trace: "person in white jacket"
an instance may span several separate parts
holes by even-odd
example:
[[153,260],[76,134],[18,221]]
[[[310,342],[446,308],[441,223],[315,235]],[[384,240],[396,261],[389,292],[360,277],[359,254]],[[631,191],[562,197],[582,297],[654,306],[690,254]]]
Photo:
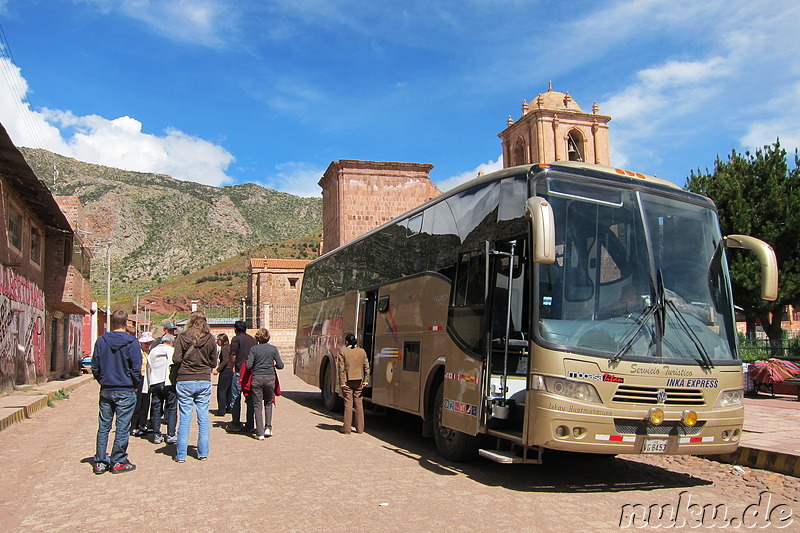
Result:
[[173,444],[177,442],[176,432],[177,420],[177,396],[174,384],[170,380],[169,376],[174,350],[174,336],[166,333],[161,339],[161,343],[150,351],[147,360],[147,372],[149,388],[151,395],[151,424],[153,431],[153,444],[162,444],[165,439],[161,431],[162,416],[166,418],[167,431],[166,444]]

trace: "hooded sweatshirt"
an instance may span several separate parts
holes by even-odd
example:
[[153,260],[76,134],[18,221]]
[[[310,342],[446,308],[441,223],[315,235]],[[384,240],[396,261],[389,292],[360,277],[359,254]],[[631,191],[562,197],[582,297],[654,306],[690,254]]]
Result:
[[99,337],[96,341],[91,363],[93,375],[103,389],[109,390],[120,389],[133,389],[141,386],[142,380],[141,368],[142,364],[142,355],[140,345],[137,339],[126,332],[116,331],[108,331]]
[[191,330],[186,330],[177,336],[174,345],[173,363],[180,364],[177,376],[177,381],[211,381],[211,370],[217,366],[218,358],[215,337],[209,333],[201,333]]

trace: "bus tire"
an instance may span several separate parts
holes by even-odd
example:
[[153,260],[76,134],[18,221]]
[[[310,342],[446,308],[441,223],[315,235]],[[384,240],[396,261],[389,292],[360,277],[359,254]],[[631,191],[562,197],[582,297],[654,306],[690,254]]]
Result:
[[336,377],[332,364],[326,364],[321,385],[321,397],[324,407],[329,411],[335,412],[343,410],[343,400],[336,391]]
[[456,462],[462,462],[472,460],[476,458],[478,454],[479,437],[460,432],[443,426],[441,422],[442,421],[444,386],[443,382],[439,384],[433,409],[433,417],[432,415],[434,437],[438,452],[443,458]]

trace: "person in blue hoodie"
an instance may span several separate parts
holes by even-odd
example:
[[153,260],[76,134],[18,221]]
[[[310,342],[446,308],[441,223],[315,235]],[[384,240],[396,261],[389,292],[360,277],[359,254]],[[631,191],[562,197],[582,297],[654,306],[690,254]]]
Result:
[[[128,315],[124,310],[117,310],[111,315],[110,324],[112,329],[98,338],[95,344],[91,365],[93,376],[100,385],[98,427],[93,472],[98,475],[110,470],[113,474],[133,471],[137,467],[129,461],[127,451],[131,419],[137,402],[136,389],[141,386],[143,378],[141,373],[142,361],[142,354],[138,339],[125,331]],[[115,435],[110,458],[107,454],[108,439],[114,417],[116,417]]]

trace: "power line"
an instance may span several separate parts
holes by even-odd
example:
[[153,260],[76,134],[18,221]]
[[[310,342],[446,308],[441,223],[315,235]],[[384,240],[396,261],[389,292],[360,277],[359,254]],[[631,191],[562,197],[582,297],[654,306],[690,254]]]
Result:
[[[52,151],[39,121],[35,119],[33,106],[28,96],[26,87],[22,84],[21,75],[14,69],[19,69],[1,23],[0,26],[0,59],[0,69],[11,92],[15,96],[14,100],[19,114],[31,140],[35,144],[34,148],[42,148],[52,155]],[[54,169],[53,178],[57,175],[55,168],[55,161],[52,161]]]

